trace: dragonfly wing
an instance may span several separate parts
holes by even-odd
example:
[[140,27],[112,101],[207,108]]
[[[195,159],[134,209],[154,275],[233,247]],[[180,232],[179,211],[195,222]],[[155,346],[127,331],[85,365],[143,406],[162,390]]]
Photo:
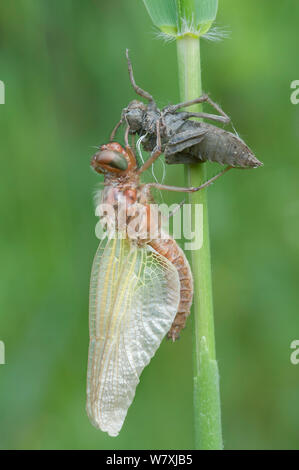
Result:
[[129,407],[133,400],[141,372],[154,355],[164,337],[169,330],[176,314],[180,298],[180,285],[177,271],[169,261],[147,246],[139,248],[126,240],[108,240],[105,244],[101,244],[95,257],[92,271],[90,297],[90,339],[87,392],[87,413],[93,425],[112,436],[118,435],[123,423]]

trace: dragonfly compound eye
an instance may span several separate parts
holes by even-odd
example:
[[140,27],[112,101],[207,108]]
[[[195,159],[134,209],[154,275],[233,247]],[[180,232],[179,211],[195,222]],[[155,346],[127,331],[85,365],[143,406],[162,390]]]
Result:
[[99,173],[108,172],[116,173],[126,171],[128,167],[128,163],[125,157],[121,154],[115,151],[111,150],[101,150],[93,156],[91,161],[91,165],[94,170]]

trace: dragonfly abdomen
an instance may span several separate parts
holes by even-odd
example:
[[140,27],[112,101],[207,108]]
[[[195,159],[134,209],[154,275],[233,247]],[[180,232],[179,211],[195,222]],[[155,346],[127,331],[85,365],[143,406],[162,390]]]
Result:
[[177,313],[168,334],[168,338],[169,338],[175,341],[179,338],[181,330],[185,328],[187,318],[190,314],[193,296],[193,279],[189,263],[183,251],[172,237],[167,239],[157,239],[150,242],[150,245],[161,255],[168,259],[174,266],[177,270],[180,282],[180,301]]

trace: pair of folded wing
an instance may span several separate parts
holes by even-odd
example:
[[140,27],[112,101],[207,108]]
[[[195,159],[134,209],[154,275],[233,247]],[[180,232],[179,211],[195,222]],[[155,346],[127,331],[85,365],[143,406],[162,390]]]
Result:
[[92,270],[90,296],[90,339],[87,390],[87,413],[93,425],[115,437],[118,434],[122,426],[129,407],[133,400],[140,375],[155,353],[169,329],[177,312],[180,298],[180,286],[178,273],[171,263],[148,246],[138,247],[127,240],[109,239],[101,242],[95,257]]

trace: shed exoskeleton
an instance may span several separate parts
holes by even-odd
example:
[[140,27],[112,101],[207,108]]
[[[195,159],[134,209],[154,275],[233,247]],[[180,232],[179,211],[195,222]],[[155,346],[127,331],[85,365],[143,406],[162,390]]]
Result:
[[[121,119],[112,132],[110,141],[113,141],[117,130],[122,123],[126,122],[129,127],[131,134],[136,134],[142,137],[142,145],[145,151],[154,152],[159,138],[161,142],[161,151],[165,156],[166,164],[188,164],[200,163],[208,161],[215,162],[235,168],[256,168],[262,165],[242,139],[236,135],[223,129],[204,122],[190,120],[190,118],[200,118],[207,119],[224,124],[230,123],[230,117],[215,103],[206,94],[194,100],[164,107],[161,111],[157,106],[155,100],[149,93],[137,86],[134,78],[132,65],[126,50],[130,80],[136,93],[147,101],[147,104],[134,99],[127,107],[123,109]],[[220,114],[214,114],[199,112],[178,111],[198,103],[208,103]]]

